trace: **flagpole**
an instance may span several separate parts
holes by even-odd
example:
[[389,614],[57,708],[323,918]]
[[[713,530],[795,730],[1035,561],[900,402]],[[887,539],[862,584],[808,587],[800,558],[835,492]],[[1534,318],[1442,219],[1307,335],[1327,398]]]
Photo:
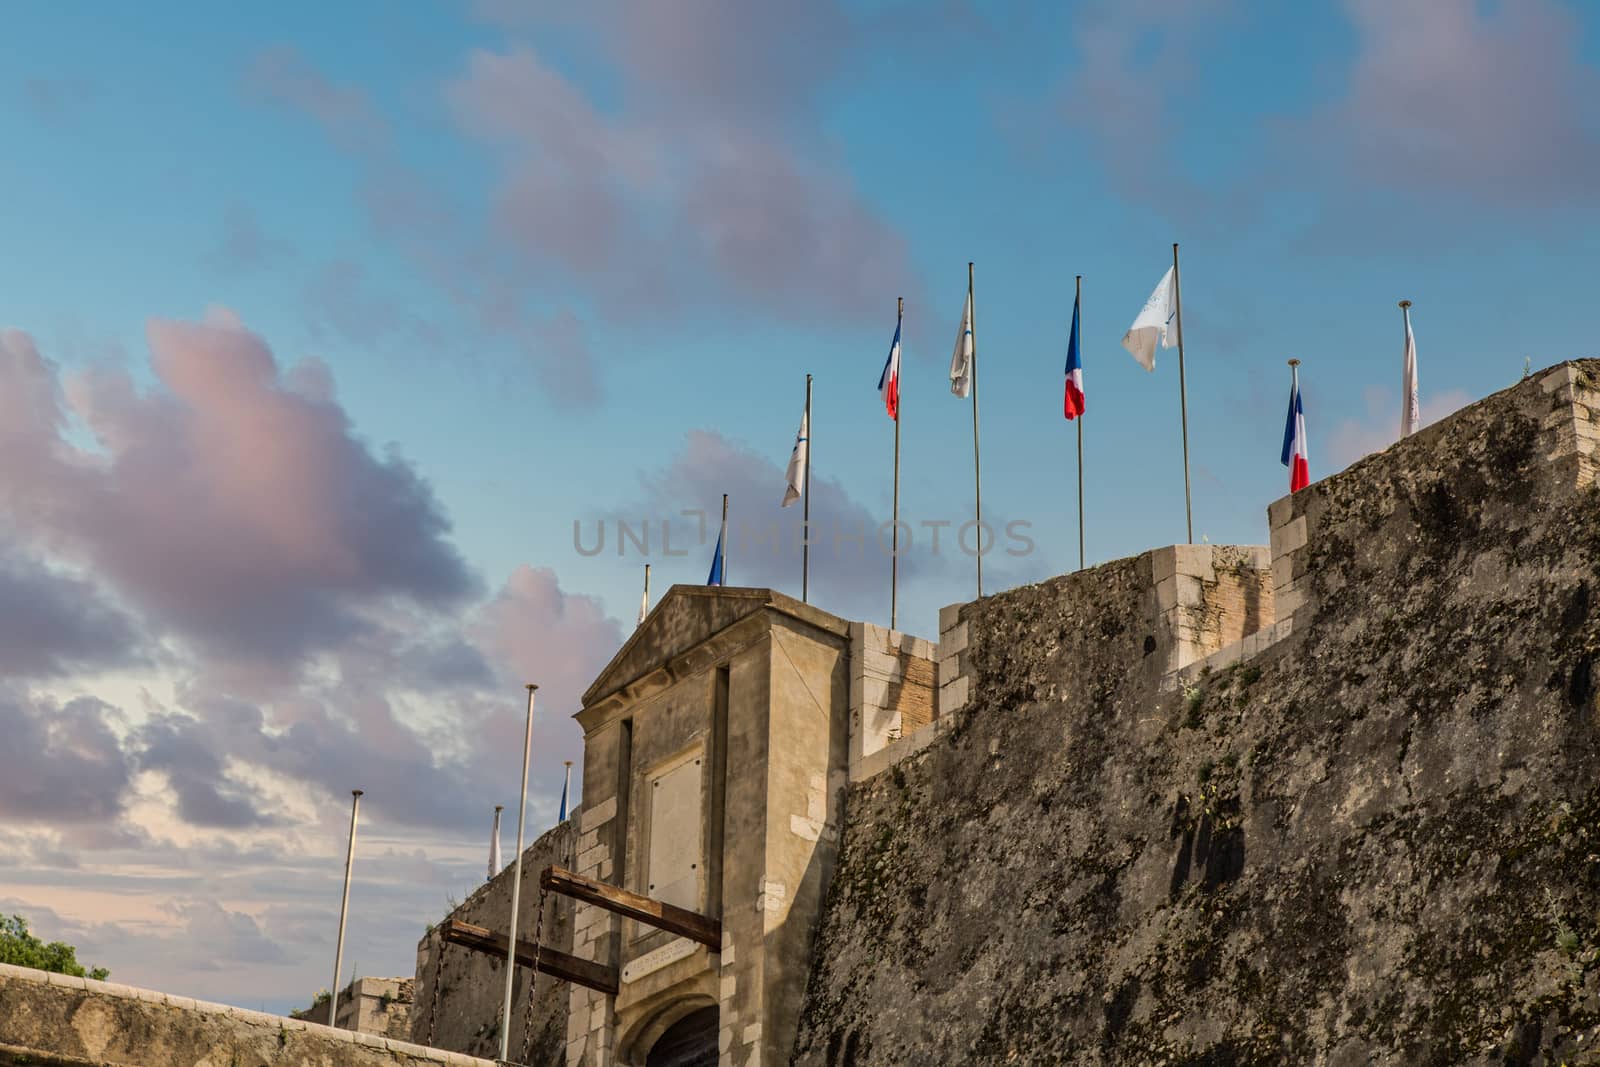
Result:
[[982,576],[983,528],[981,516],[981,466],[979,452],[978,386],[976,368],[976,340],[974,286],[973,282],[974,264],[969,260],[969,305],[972,309],[968,325],[972,332],[972,351],[970,364],[973,424],[975,479],[975,523],[977,534],[977,553],[976,560],[977,582],[977,595],[980,599],[983,594]]
[[[1408,434],[1406,428],[1410,423],[1409,415],[1411,399],[1410,394],[1411,382],[1405,373],[1410,356],[1411,344],[1411,332],[1409,324],[1409,309],[1413,303],[1408,299],[1403,299],[1397,303],[1402,311],[1404,327],[1403,350],[1402,413],[1402,438]],[[1411,432],[1416,431],[1413,425]]]
[[1192,513],[1192,502],[1189,463],[1189,451],[1187,433],[1186,385],[1185,374],[1183,332],[1183,319],[1181,311],[1181,289],[1179,275],[1179,245],[1175,242],[1173,246],[1173,272],[1175,315],[1177,322],[1178,359],[1179,363],[1181,416],[1184,468],[1187,543],[1193,544]]
[[339,928],[337,937],[335,966],[330,996],[327,1026],[336,1026],[336,1014],[339,992],[339,983],[347,916],[354,848],[356,837],[359,802],[364,790],[354,789],[352,793],[352,808]]
[[565,774],[565,778],[563,792],[563,805],[565,810],[561,813],[564,816],[570,812],[572,806],[571,801],[570,787],[571,779],[571,771],[573,764],[572,760],[564,760]]
[[523,851],[527,797],[527,786],[533,725],[536,684],[527,683],[527,710],[521,792],[513,882],[511,894],[511,908],[505,976],[499,1055],[501,1061],[508,1061],[512,1006],[513,986],[516,968],[514,955],[518,939],[518,919],[523,862]]
[[719,541],[722,547],[722,560],[721,585],[725,588],[728,584],[728,569],[729,548],[727,536],[728,494],[724,493],[722,501],[722,514]]
[[[895,418],[892,523],[891,580],[891,601],[890,630],[897,629],[898,533],[900,446],[902,397],[900,392],[903,375],[898,375],[898,368],[895,386]],[[903,296],[897,299],[897,338],[903,321]]]
[[651,565],[647,562],[644,566],[644,576],[642,610],[639,625],[644,621],[644,616],[648,614],[649,609],[650,579]]
[[499,872],[500,864],[499,847],[501,815],[504,805],[495,805],[494,808],[490,857],[488,865],[488,879],[492,880]]
[[811,422],[813,376],[808,373],[806,379],[805,425],[806,429],[806,462],[802,492],[803,502],[802,551],[803,559],[802,582],[802,602],[808,602],[809,556],[809,511],[811,498],[810,483],[812,431]]
[[[1080,543],[1080,570],[1085,568],[1085,550],[1083,500],[1083,435],[1082,412],[1076,418],[1078,479],[1078,512]],[[1081,282],[1082,278],[1081,274],[1076,276],[1075,313],[1081,311]],[[1078,354],[1081,361],[1081,347]],[[1081,336],[1081,321],[1080,326],[1079,336]]]

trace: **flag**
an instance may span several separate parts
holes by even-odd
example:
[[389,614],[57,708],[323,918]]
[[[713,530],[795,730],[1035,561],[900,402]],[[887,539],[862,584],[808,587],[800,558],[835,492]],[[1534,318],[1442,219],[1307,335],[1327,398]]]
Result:
[[564,784],[561,796],[558,817],[558,823],[565,822],[567,818],[568,810],[568,792],[570,784],[570,767],[567,773],[567,780]]
[[1402,438],[1415,432],[1420,426],[1420,406],[1418,382],[1416,349],[1414,336],[1408,314],[1405,321],[1405,337],[1403,375],[1403,406],[1401,432]]
[[1171,348],[1177,343],[1174,325],[1177,309],[1173,269],[1169,268],[1124,336],[1121,343],[1146,370],[1153,371],[1155,363],[1155,349],[1158,341],[1162,347]]
[[1071,420],[1083,414],[1085,410],[1085,395],[1083,389],[1084,380],[1080,357],[1080,332],[1079,301],[1075,298],[1068,352],[1065,371],[1064,414],[1066,419]]
[[1281,456],[1282,464],[1291,469],[1290,488],[1291,494],[1309,485],[1309,473],[1307,439],[1301,396],[1297,380],[1292,384]]
[[724,558],[723,551],[723,537],[720,531],[706,585],[720,587],[723,583]]
[[488,878],[492,880],[503,867],[500,843],[500,832],[501,806],[495,806],[488,867]]
[[901,344],[901,322],[897,317],[897,323],[890,351],[883,370],[878,387],[890,419],[898,421],[899,383]]
[[972,322],[973,302],[972,293],[969,287],[955,345],[950,368],[951,392],[958,397],[965,398],[970,395],[972,378],[972,361],[974,350]]
[[637,625],[642,625],[648,614],[648,588],[642,591]]
[[800,499],[804,493],[809,451],[808,436],[808,414],[803,413],[802,418],[786,473],[786,487],[781,506],[788,507]]

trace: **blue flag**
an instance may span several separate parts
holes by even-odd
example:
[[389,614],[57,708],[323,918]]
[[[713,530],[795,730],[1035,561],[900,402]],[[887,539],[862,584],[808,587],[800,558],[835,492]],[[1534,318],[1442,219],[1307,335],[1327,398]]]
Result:
[[716,586],[720,587],[723,583],[723,548],[722,537],[720,532],[711,566],[706,585],[711,586]]
[[561,796],[558,819],[558,823],[565,822],[568,815],[568,785],[564,784]]

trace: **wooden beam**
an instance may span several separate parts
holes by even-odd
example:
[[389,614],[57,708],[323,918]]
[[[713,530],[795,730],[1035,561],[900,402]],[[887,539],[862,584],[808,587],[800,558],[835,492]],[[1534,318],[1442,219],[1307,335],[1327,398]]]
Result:
[[[617,994],[619,987],[617,970],[547,947],[538,950],[537,972],[608,994]],[[493,955],[503,960],[507,951],[506,935],[482,927],[455,920],[448,920],[438,929],[443,942],[461,945],[471,950]],[[533,942],[518,938],[515,959],[519,965],[533,967],[535,962],[535,947]]]
[[556,866],[550,866],[541,873],[541,889],[562,894],[706,945],[715,952],[720,952],[722,934],[720,922],[695,912],[593,880]]

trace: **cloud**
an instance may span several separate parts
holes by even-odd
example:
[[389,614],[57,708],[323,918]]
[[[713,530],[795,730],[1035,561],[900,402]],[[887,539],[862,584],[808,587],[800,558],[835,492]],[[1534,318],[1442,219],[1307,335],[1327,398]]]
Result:
[[236,202],[229,205],[223,217],[223,229],[217,243],[204,259],[208,264],[222,270],[238,274],[252,272],[286,257],[291,252],[287,244],[263,232],[254,212],[244,204]]
[[0,734],[6,741],[0,748],[0,812],[7,822],[41,820],[54,824],[113,819],[122,813],[132,774],[132,763],[106,720],[110,707],[89,697],[61,704],[32,698],[13,688],[0,686]]
[[[64,390],[25,334],[0,338],[0,398],[9,415],[8,456],[0,461],[0,503],[8,504],[18,528],[97,573],[146,616],[175,631],[215,669],[258,680],[293,675],[312,653],[373,631],[371,613],[398,603],[444,610],[463,604],[477,591],[477,580],[448,541],[449,525],[428,487],[397,454],[375,455],[356,437],[346,415],[330,397],[327,373],[312,362],[282,373],[264,342],[225,314],[203,324],[154,320],[147,330],[157,384],[142,392],[123,371],[91,371],[68,379]],[[69,413],[93,433],[98,449],[78,449],[65,435]]]
[[90,582],[55,572],[43,564],[0,546],[0,675],[14,679],[59,676],[76,671],[91,671],[137,663],[144,657],[143,642],[131,618],[113,605]]
[[[1366,410],[1365,418],[1340,420],[1329,435],[1327,444],[1328,472],[1339,471],[1356,461],[1393,444],[1399,439],[1400,402],[1398,391],[1369,385],[1362,394]],[[1464,390],[1452,389],[1433,395],[1422,393],[1422,425],[1430,425],[1471,402],[1472,398]]]
[[[763,46],[794,31],[804,37],[826,33],[810,16],[733,14],[712,28],[680,16],[601,20],[602,37],[626,84],[626,106],[605,111],[572,81],[528,47],[476,51],[446,94],[462,130],[499,148],[506,166],[494,213],[523,256],[540,265],[589,279],[600,313],[626,319],[725,298],[727,292],[798,321],[821,314],[861,321],[877,310],[874,292],[915,291],[907,243],[856,190],[810,112],[809,101],[826,81],[821,67],[792,63],[793,49]],[[747,34],[739,30],[752,18],[784,22]]]
[[1572,203],[1589,197],[1600,159],[1600,73],[1580,60],[1581,27],[1573,10],[1547,0],[1492,4],[1436,3],[1425,0],[1346,0],[1345,6],[1361,38],[1345,100],[1307,123],[1303,138],[1322,157],[1341,165],[1356,181],[1401,188],[1431,199],[1444,195],[1463,195],[1474,200]]
[[37,77],[24,78],[20,85],[23,105],[40,121],[52,125],[60,125],[76,117],[93,97],[94,91],[89,83],[75,78]]
[[383,142],[387,135],[387,127],[364,90],[331,82],[294,47],[280,46],[264,50],[257,55],[245,73],[245,86],[252,92],[290,107],[315,119],[336,142],[347,148],[369,148]]

